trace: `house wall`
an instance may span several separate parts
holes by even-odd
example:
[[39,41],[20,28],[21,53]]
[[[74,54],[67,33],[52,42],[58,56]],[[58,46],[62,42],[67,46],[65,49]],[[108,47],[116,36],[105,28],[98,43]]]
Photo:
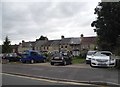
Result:
[[82,44],[81,47],[81,49],[94,50],[96,46],[95,44]]
[[26,50],[32,50],[32,48],[24,47],[18,47],[18,52],[24,52]]
[[65,45],[60,45],[60,50],[64,50],[71,51],[72,49],[72,47],[68,44],[63,44]]
[[78,45],[71,45],[72,49],[73,50],[77,49],[80,50],[80,44],[76,44]]
[[49,52],[58,51],[59,51],[59,46],[55,45],[53,46],[49,46]]

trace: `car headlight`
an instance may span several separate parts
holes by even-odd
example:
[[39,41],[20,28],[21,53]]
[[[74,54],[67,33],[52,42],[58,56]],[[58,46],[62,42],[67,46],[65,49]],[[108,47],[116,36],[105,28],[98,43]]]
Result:
[[115,59],[111,59],[111,61],[115,61]]

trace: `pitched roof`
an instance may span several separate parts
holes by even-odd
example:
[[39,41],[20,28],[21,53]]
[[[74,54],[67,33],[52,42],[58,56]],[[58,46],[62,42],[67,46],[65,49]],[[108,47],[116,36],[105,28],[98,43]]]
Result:
[[73,44],[80,44],[80,38],[71,38],[71,39],[70,43]]
[[35,45],[35,42],[34,41],[31,41],[27,42],[23,42],[22,45],[24,47],[30,47],[30,45],[33,46]]
[[95,44],[96,42],[96,37],[83,37],[82,41],[80,42],[83,44]]
[[60,43],[61,45],[64,44],[70,44],[71,40],[71,38],[65,38],[61,39]]
[[42,46],[48,41],[44,40],[40,40],[35,42],[35,46],[40,47],[38,46]]
[[53,40],[51,44],[53,46],[59,46],[60,45],[60,41],[62,40]]
[[62,38],[64,39],[52,40],[44,41],[46,40],[40,40],[36,42],[36,46],[51,46],[49,45],[54,46],[59,46],[61,43],[61,45],[66,44],[80,44],[80,39],[78,38]]
[[55,40],[48,40],[45,44],[44,42],[44,46],[50,46],[53,42]]

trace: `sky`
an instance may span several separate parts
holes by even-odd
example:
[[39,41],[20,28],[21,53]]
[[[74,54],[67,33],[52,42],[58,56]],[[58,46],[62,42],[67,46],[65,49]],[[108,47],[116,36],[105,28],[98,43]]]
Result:
[[80,37],[81,33],[82,34],[85,36],[96,36],[96,33],[92,30],[95,28],[91,27],[91,23],[95,20],[96,20],[96,15],[94,14],[94,10],[100,0],[3,0],[2,1],[0,4],[0,19],[3,19],[1,20],[0,21],[0,38],[0,43],[1,45],[6,36],[8,36],[11,42],[11,44],[17,44],[23,40],[28,41],[34,41],[40,37],[42,35],[48,37],[49,40],[58,39],[60,39],[62,34],[63,35],[66,37]]

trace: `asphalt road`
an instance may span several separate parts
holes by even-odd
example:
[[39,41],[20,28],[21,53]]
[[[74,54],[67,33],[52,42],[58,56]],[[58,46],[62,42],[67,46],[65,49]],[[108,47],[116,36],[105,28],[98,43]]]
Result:
[[56,82],[55,84],[55,82],[51,82],[39,79],[28,77],[21,76],[8,74],[3,74],[2,77],[2,85],[61,85],[61,84]]
[[51,80],[43,79],[31,77],[16,75],[10,74],[2,73],[2,86],[5,87],[44,87],[42,86],[49,87],[57,87],[55,86],[60,87],[80,87],[78,86],[87,87],[99,87],[94,85],[89,84],[77,83],[69,82],[57,81],[53,80],[55,81]]
[[108,68],[93,68],[82,66],[84,67],[78,66],[80,65],[76,66],[71,66],[73,65],[69,66],[70,65],[66,66],[56,66],[46,65],[42,64],[44,65],[34,64],[3,64],[2,66],[2,70],[3,72],[14,73],[18,73],[37,76],[40,77],[38,76],[53,78],[65,79],[70,80],[85,81],[83,82],[88,81],[94,81],[94,82],[98,81],[101,82],[99,81],[106,82],[115,83],[119,84],[119,73],[118,75],[119,71],[117,70],[116,70]]

